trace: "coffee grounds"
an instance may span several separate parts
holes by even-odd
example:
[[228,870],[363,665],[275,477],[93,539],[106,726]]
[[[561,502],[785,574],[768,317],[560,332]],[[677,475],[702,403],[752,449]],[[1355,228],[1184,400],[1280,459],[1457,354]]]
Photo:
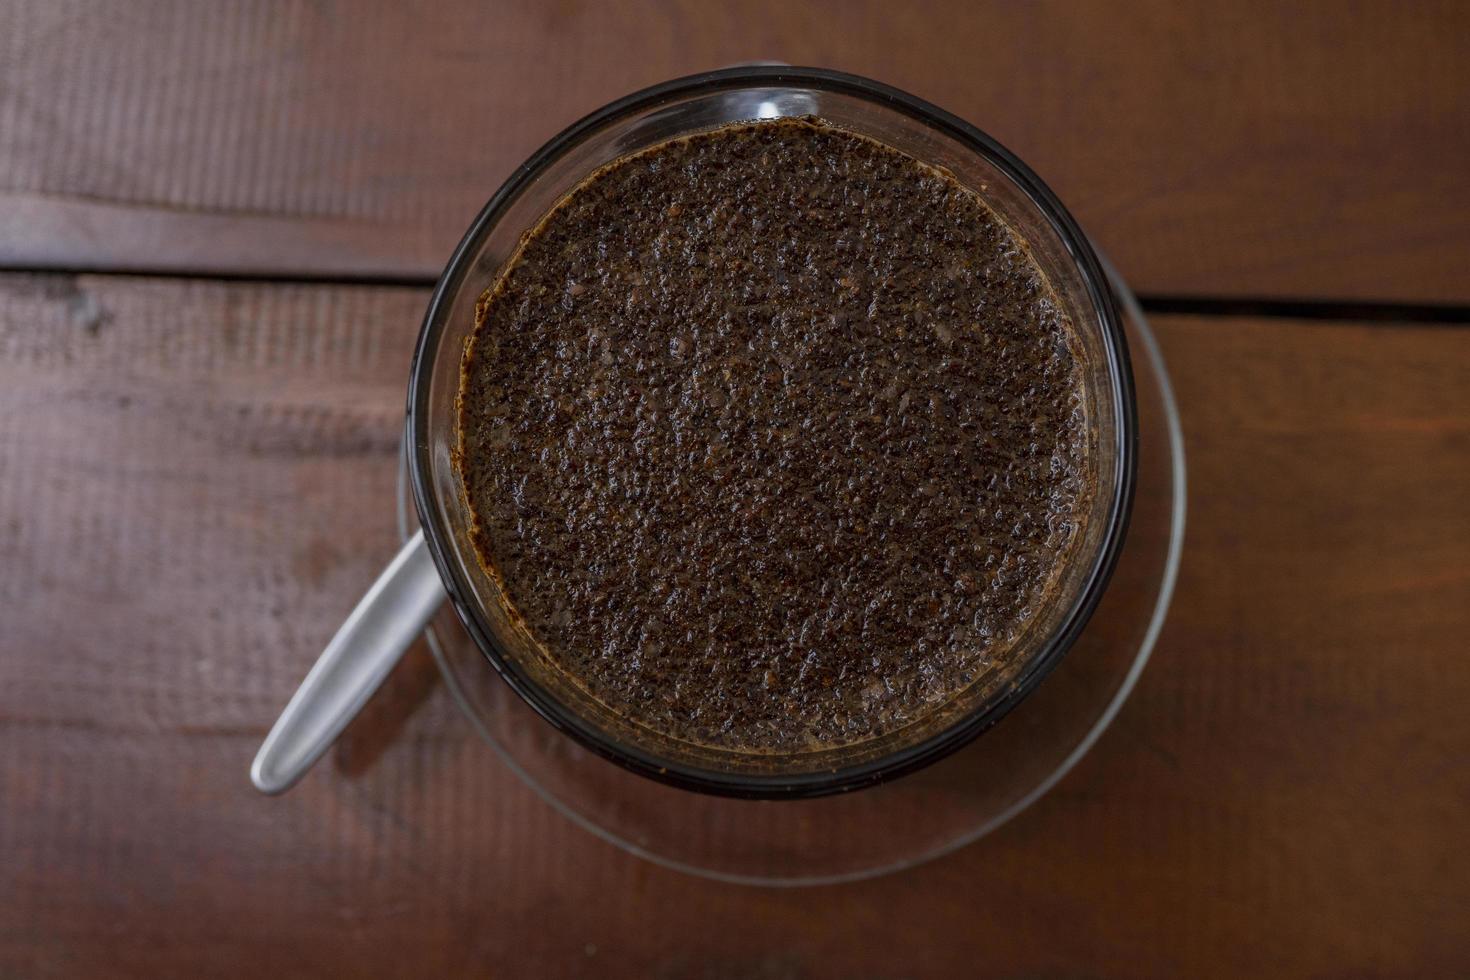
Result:
[[812,119],[738,124],[659,145],[603,167],[543,218],[481,301],[462,371],[458,462],[480,557],[552,661],[611,709],[673,738],[742,751],[789,751],[851,744],[921,720],[1001,658],[1019,655],[1014,641],[1055,592],[1054,581],[1076,546],[1096,477],[1074,332],[1029,251],[974,192],[898,150]]

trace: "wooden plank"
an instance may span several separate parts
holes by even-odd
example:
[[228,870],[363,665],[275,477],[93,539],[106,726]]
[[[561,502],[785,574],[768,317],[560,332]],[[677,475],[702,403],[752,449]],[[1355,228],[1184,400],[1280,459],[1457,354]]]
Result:
[[1464,658],[1470,529],[1460,492],[1470,481],[1470,330],[1172,317],[1159,324],[1183,408],[1193,490],[1185,566],[1170,623],[1136,694],[1094,752],[1046,799],[993,837],[924,868],[863,884],[786,893],[700,882],[626,856],[555,815],[475,739],[417,650],[329,760],[285,798],[258,797],[244,775],[258,741],[317,651],[394,546],[392,498],[405,375],[424,290],[7,275],[0,284],[0,976],[444,975],[740,977],[1026,975],[1463,975],[1469,970],[1470,856],[1458,845],[1470,813],[1470,663]]
[[0,7],[0,263],[14,267],[185,270],[334,275],[434,276],[478,207],[516,164],[564,125],[610,99],[661,79],[756,58],[830,66],[887,80],[967,117],[1015,149],[1053,183],[1138,289],[1149,293],[1462,303],[1470,301],[1470,107],[1470,61],[1463,57],[1470,7],[1445,0],[1419,4],[1314,2],[1291,4],[1157,0],[1125,7],[1103,2],[1000,3],[761,0],[733,6],[682,0],[532,4],[447,0],[430,8],[398,4],[260,0],[224,6],[153,0],[119,6],[94,0],[25,0]]

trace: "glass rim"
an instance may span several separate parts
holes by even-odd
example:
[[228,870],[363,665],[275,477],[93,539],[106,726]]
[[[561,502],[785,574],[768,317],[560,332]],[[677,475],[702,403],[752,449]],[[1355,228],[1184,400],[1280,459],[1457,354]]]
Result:
[[[450,258],[431,295],[410,367],[406,421],[412,494],[428,547],[456,614],[490,664],[518,696],[559,731],[608,760],[647,777],[685,789],[751,799],[800,799],[859,789],[911,772],[957,750],[997,723],[1044,679],[1073,645],[1103,595],[1126,536],[1135,484],[1138,422],[1130,360],[1121,318],[1101,263],[1080,226],[1035,172],[979,128],[917,97],[864,77],[820,68],[751,65],[700,73],[651,86],[605,105],[565,128],[515,169],[476,216]],[[1113,492],[1102,539],[1082,587],[1056,629],[1037,647],[1006,692],[983,701],[953,723],[918,743],[838,769],[791,773],[723,772],[666,758],[609,736],[541,687],[507,655],[479,609],[440,515],[431,481],[429,375],[440,354],[449,311],[464,285],[480,246],[529,183],[586,136],[614,122],[675,99],[748,88],[784,87],[815,89],[862,99],[898,112],[945,135],[1004,173],[1049,223],[1071,259],[1100,323],[1115,417]]]

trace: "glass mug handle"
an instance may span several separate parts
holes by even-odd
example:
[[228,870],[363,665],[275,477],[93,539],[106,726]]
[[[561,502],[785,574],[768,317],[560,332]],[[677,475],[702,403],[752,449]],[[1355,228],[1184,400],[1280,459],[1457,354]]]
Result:
[[250,768],[251,781],[263,793],[278,794],[295,784],[335,740],[370,697],[445,600],[446,593],[420,529],[405,544],[334,635],[268,734]]

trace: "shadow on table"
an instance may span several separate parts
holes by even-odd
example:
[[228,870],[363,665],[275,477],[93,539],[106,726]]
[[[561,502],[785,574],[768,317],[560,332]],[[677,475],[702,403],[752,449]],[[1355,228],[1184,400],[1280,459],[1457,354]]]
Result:
[[410,719],[420,710],[441,682],[439,671],[426,642],[421,638],[412,645],[355,719],[349,724],[336,744],[332,759],[333,769],[350,778],[357,778],[367,773],[398,737]]

